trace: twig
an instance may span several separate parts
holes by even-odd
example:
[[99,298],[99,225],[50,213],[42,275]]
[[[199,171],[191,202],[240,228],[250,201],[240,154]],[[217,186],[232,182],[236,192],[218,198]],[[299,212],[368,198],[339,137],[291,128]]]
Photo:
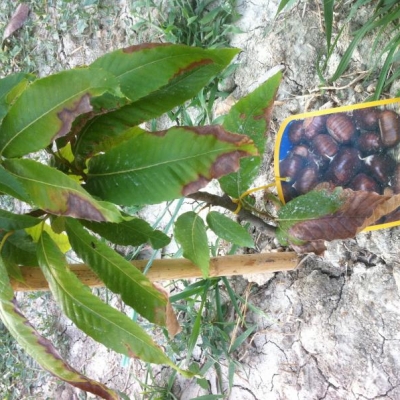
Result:
[[334,86],[325,86],[319,87],[315,89],[310,90],[310,93],[313,93],[318,92],[322,90],[336,90],[334,91],[342,90],[346,89],[350,87],[356,83],[364,78],[369,72],[370,71],[363,71],[359,73],[359,76],[358,76],[346,85],[338,87]]
[[[233,202],[230,197],[226,195],[220,196],[211,194],[207,192],[197,192],[186,196],[195,200],[202,201],[215,206],[220,206],[233,212],[237,209],[237,204]],[[260,218],[245,209],[241,209],[238,215],[241,219],[249,222],[260,230],[265,234],[272,237],[276,237],[276,227],[269,224]]]

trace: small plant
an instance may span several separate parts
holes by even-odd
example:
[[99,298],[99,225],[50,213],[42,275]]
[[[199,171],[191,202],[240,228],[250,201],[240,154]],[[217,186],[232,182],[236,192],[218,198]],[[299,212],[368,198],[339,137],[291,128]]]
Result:
[[[162,232],[154,229],[144,220],[126,213],[123,208],[157,203],[195,194],[211,179],[219,179],[226,192],[237,198],[248,189],[259,167],[271,108],[280,77],[280,73],[236,105],[226,117],[223,126],[174,127],[166,131],[148,132],[139,127],[141,123],[156,117],[192,97],[214,76],[227,66],[238,51],[234,49],[201,49],[182,45],[144,44],[116,51],[102,56],[89,66],[65,71],[40,79],[30,74],[18,73],[0,80],[0,176],[0,191],[32,206],[32,211],[21,216],[1,209],[0,317],[7,328],[25,350],[43,367],[59,378],[107,399],[118,398],[117,392],[80,374],[65,363],[51,343],[39,334],[20,312],[15,301],[10,279],[23,281],[19,266],[39,265],[55,298],[63,311],[82,331],[113,350],[130,357],[137,357],[147,362],[166,364],[188,377],[194,374],[176,365],[138,324],[92,295],[69,269],[64,253],[71,247],[85,263],[89,265],[111,291],[121,295],[122,300],[150,322],[163,326],[171,337],[179,330],[167,295],[147,279],[143,274],[107,245],[106,241],[120,245],[139,245],[149,241],[154,249],[163,248],[171,239]],[[207,278],[210,258],[205,224],[196,212],[188,212],[180,216],[175,224],[175,237],[182,247],[184,256],[193,261]],[[219,237],[241,245],[252,246],[251,238],[244,228],[222,214],[213,211],[208,214],[207,224]],[[244,135],[247,130],[253,140]]]

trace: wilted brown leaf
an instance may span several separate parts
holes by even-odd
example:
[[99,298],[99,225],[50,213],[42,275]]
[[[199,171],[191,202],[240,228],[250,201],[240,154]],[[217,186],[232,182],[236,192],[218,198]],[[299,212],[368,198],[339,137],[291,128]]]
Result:
[[178,321],[175,313],[170,302],[169,301],[169,295],[167,291],[166,291],[164,287],[157,283],[153,283],[154,287],[163,294],[165,295],[168,300],[168,302],[166,308],[166,327],[168,332],[171,337],[173,337],[179,333],[180,333],[182,329]]
[[[390,196],[380,195],[373,192],[361,191],[353,191],[350,189],[344,189],[342,194],[344,202],[341,208],[332,214],[329,214],[319,218],[311,219],[294,224],[289,230],[289,234],[294,250],[300,253],[313,252],[316,254],[322,254],[326,248],[323,241],[328,241],[351,238],[386,215],[397,209],[400,205],[400,195]],[[303,244],[297,245],[292,242],[293,239],[306,242]]]
[[26,21],[29,15],[30,10],[28,5],[24,3],[20,3],[22,4],[19,4],[15,12],[12,16],[9,22],[4,31],[3,36],[3,41],[9,37],[17,30],[21,28]]

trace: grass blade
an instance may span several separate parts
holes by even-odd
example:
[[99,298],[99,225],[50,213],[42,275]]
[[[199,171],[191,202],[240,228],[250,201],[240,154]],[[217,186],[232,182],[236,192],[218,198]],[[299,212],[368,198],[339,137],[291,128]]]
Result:
[[323,5],[324,10],[325,30],[326,37],[327,43],[327,48],[328,52],[330,51],[331,43],[332,32],[333,16],[334,0],[324,0]]

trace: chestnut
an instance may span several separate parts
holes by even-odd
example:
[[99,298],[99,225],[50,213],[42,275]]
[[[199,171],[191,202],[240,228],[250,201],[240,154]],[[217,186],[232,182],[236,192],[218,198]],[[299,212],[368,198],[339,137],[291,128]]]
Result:
[[325,115],[320,115],[322,116],[317,116],[304,119],[303,123],[304,131],[304,135],[306,139],[312,139],[317,135],[321,133],[325,133],[326,131],[326,121],[328,117]]
[[288,135],[289,139],[292,144],[298,144],[304,137],[304,133],[303,122],[300,120],[296,121],[292,121],[289,126],[288,131]]
[[315,166],[321,172],[325,171],[329,165],[331,159],[327,157],[323,157],[315,153],[310,152],[307,158],[307,166]]
[[307,158],[309,154],[309,150],[308,150],[307,146],[303,145],[298,145],[292,148],[291,153],[293,155],[298,155],[302,157]]
[[350,143],[351,140],[356,131],[355,125],[351,118],[345,114],[342,113],[338,114],[334,114],[328,117],[326,123],[326,127],[329,133],[338,143],[345,144]]
[[326,177],[327,179],[332,181],[336,185],[345,185],[351,181],[352,179],[358,172],[361,167],[360,153],[356,148],[346,147],[339,153],[335,157],[331,162],[328,169]]
[[337,154],[339,148],[338,144],[332,137],[327,134],[318,134],[312,141],[312,148],[314,149],[315,153],[323,157],[327,157],[330,158]]
[[378,123],[380,111],[374,107],[367,108],[359,109],[353,111],[353,117],[356,123],[356,126],[364,130],[376,130],[378,127]]
[[293,183],[296,179],[298,175],[301,171],[304,166],[305,162],[304,158],[296,154],[292,154],[294,155],[290,155],[280,162],[279,168],[281,177],[289,177],[291,182]]
[[379,125],[381,138],[382,142],[385,147],[392,147],[396,145],[400,142],[400,126],[399,115],[395,112],[391,110],[385,110],[381,112],[379,119]]
[[360,150],[363,155],[369,155],[380,152],[382,150],[383,144],[380,136],[377,132],[373,132],[369,131],[363,133],[358,136],[355,142],[356,147]]
[[308,166],[302,170],[301,174],[298,178],[295,184],[293,185],[299,194],[304,194],[308,192],[314,188],[319,182],[319,175],[318,170],[316,167],[312,166]]
[[355,191],[372,191],[378,193],[380,193],[380,187],[378,183],[371,177],[363,173],[358,173],[352,180],[349,185],[349,187]]
[[294,198],[298,196],[298,192],[296,190],[292,185],[290,182],[281,182],[281,185],[284,198],[285,202],[289,202],[290,201]]
[[393,175],[395,171],[395,166],[396,168],[395,162],[391,157],[379,154],[378,154],[367,157],[365,161],[371,174],[377,181],[383,184],[388,184],[389,180]]
[[400,164],[397,164],[394,171],[392,182],[392,187],[394,194],[399,194],[400,192]]

